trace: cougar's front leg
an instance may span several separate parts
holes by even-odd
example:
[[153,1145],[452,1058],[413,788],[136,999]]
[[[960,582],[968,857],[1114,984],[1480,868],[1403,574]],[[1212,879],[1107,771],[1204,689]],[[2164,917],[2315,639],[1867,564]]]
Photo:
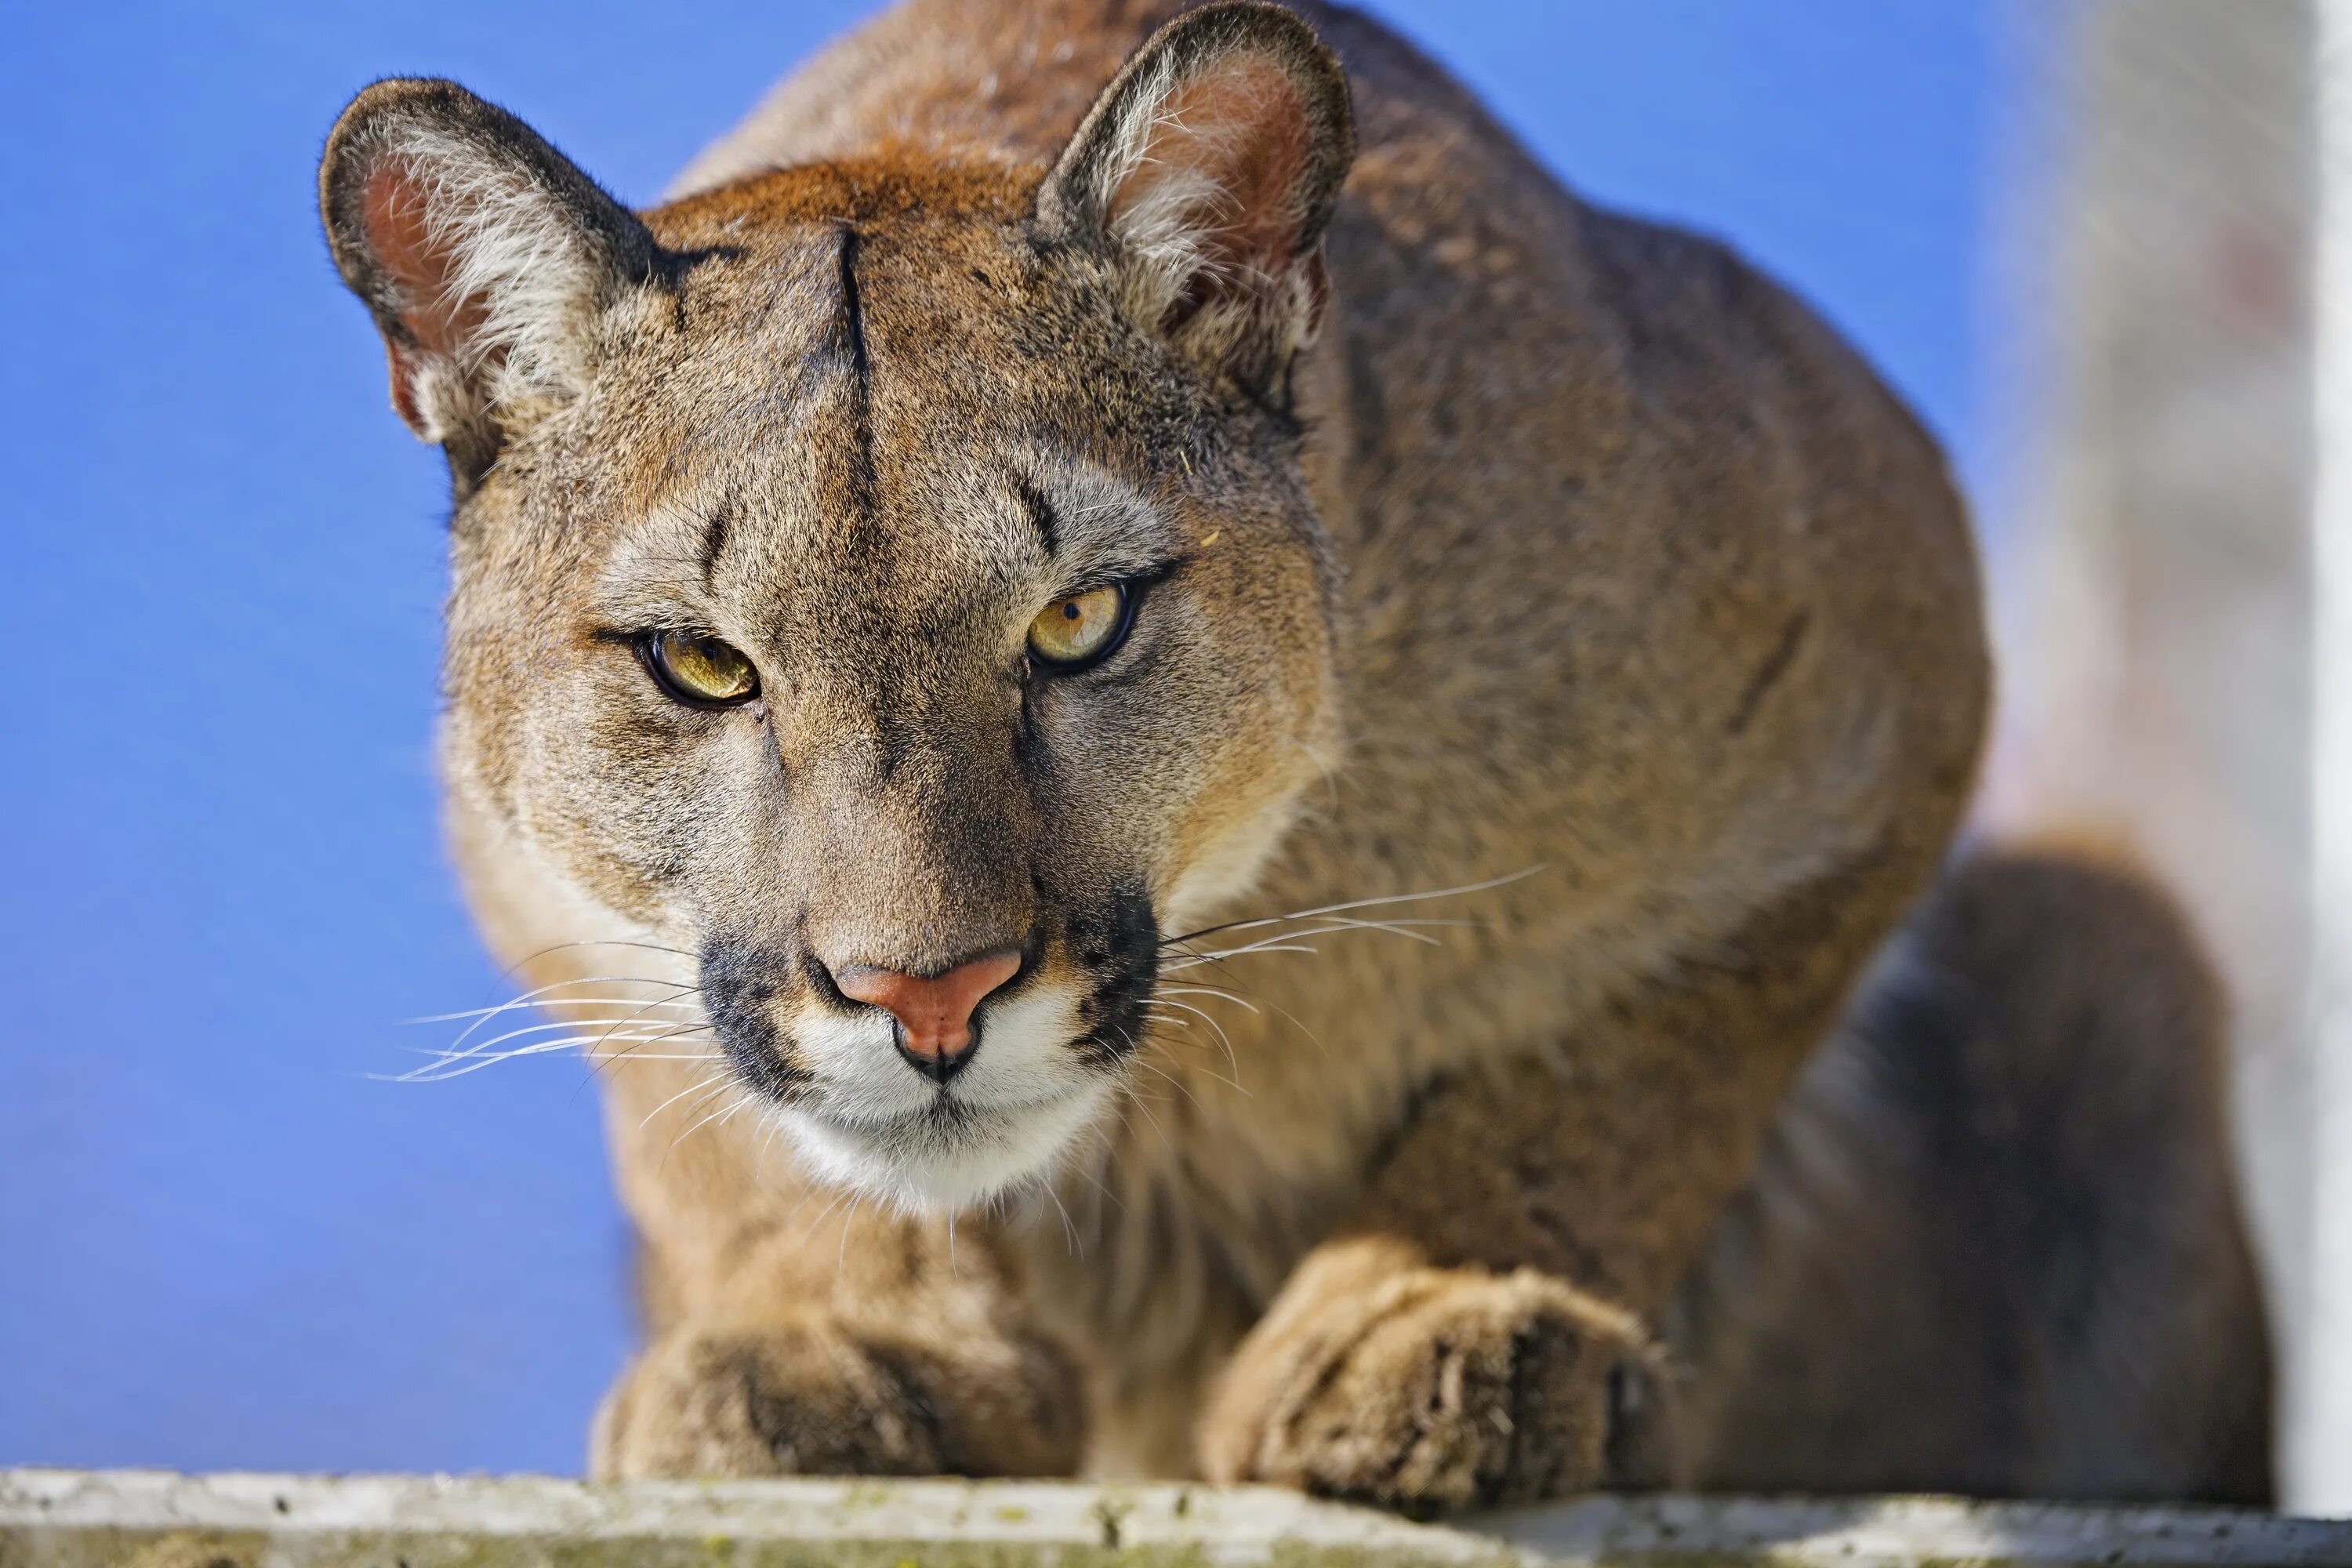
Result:
[[839,1268],[814,1268],[787,1226],[747,1241],[739,1273],[721,1300],[696,1308],[655,1338],[604,1403],[593,1433],[592,1470],[600,1477],[799,1474],[1063,1476],[1076,1469],[1082,1434],[1081,1387],[1074,1363],[1031,1326],[1006,1275],[1006,1263],[981,1225],[960,1226],[951,1258],[942,1223],[870,1215],[816,1226],[825,1250],[839,1248]]
[[1199,1434],[1202,1469],[1213,1479],[1266,1480],[1416,1513],[1536,1500],[1602,1485],[1670,1481],[1675,1471],[1668,1390],[1644,1330],[1752,1165],[1772,1111],[1795,1068],[1825,1032],[1885,908],[1833,908],[1835,889],[1822,887],[1742,933],[1721,962],[1624,1007],[1555,1051],[1437,1088],[1418,1109],[1347,1221],[1302,1261],[1213,1389]]
[[791,1177],[755,1164],[756,1142],[728,1124],[688,1131],[664,1160],[667,1137],[637,1136],[617,1097],[614,1120],[624,1193],[646,1238],[650,1342],[604,1402],[592,1436],[591,1470],[598,1478],[843,1474],[1048,1476],[1072,1474],[1079,1460],[1084,1427],[1081,1380],[1073,1360],[1032,1323],[1016,1260],[984,1219],[911,1219],[880,1205],[785,1187]]
[[1303,1260],[1215,1385],[1200,1433],[1202,1468],[1213,1479],[1269,1481],[1415,1513],[1530,1500],[1581,1489],[1643,1467],[1629,1419],[1659,1394],[1647,1340],[1635,1308],[1572,1240],[1576,1193],[1558,1177],[1571,1081],[1538,1066],[1493,1083],[1455,1087],[1430,1104],[1349,1224]]

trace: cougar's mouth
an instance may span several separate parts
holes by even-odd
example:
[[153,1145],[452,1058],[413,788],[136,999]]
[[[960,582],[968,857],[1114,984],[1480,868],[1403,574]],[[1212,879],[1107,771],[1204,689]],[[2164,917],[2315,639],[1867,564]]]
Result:
[[704,994],[719,1043],[741,1082],[762,1099],[810,1173],[826,1183],[925,1209],[971,1206],[1047,1175],[1103,1110],[1142,1034],[1146,1005],[1156,982],[1159,931],[1144,900],[1114,899],[1092,920],[1072,919],[1043,962],[1024,963],[1015,978],[974,1004],[948,1050],[904,1016],[908,1007],[864,1005],[811,978],[804,964],[776,952],[714,942],[703,953]]
[[921,1110],[881,1120],[845,1115],[814,1101],[780,1107],[773,1111],[813,1173],[829,1184],[890,1199],[912,1209],[934,1210],[969,1207],[1045,1176],[1096,1119],[1111,1093],[1111,1081],[1099,1075],[1057,1094],[1021,1104],[982,1107],[966,1103],[942,1089]]

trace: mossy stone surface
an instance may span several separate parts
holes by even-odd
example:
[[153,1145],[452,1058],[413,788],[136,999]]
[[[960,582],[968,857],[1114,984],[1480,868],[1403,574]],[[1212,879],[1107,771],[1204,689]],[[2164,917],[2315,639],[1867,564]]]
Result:
[[2129,1566],[2352,1563],[2352,1525],[2222,1510],[2073,1508],[1911,1499],[1784,1501],[1676,1497],[1595,1499],[1434,1527],[1255,1488],[864,1480],[592,1485],[540,1478],[215,1476],[27,1470],[0,1473],[0,1568],[1523,1568],[1556,1563],[1668,1565],[2033,1563]]

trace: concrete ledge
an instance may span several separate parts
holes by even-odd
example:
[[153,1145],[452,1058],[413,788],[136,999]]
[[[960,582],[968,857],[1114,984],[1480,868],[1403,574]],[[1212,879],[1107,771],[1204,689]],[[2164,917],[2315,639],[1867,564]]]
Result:
[[1809,1503],[1681,1498],[1600,1499],[1477,1520],[1463,1529],[1421,1526],[1269,1489],[1171,1486],[812,1480],[592,1486],[547,1479],[353,1478],[22,1470],[0,1473],[0,1568],[309,1568],[328,1564],[391,1568],[681,1568],[729,1563],[736,1568],[1397,1568],[1427,1563],[1520,1568],[1541,1563],[1878,1565],[1972,1563],[2053,1564],[2352,1564],[2352,1524],[2220,1510],[2087,1509],[1906,1499]]

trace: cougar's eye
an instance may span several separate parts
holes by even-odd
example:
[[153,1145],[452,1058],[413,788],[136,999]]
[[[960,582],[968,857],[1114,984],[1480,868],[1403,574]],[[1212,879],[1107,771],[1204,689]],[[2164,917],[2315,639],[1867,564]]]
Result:
[[1121,642],[1129,622],[1130,591],[1125,584],[1110,584],[1054,600],[1031,622],[1026,642],[1031,654],[1045,666],[1062,670],[1083,667],[1107,657]]
[[647,636],[640,646],[646,667],[667,695],[685,704],[704,707],[732,706],[751,700],[761,689],[757,671],[747,656],[714,636],[663,630]]

